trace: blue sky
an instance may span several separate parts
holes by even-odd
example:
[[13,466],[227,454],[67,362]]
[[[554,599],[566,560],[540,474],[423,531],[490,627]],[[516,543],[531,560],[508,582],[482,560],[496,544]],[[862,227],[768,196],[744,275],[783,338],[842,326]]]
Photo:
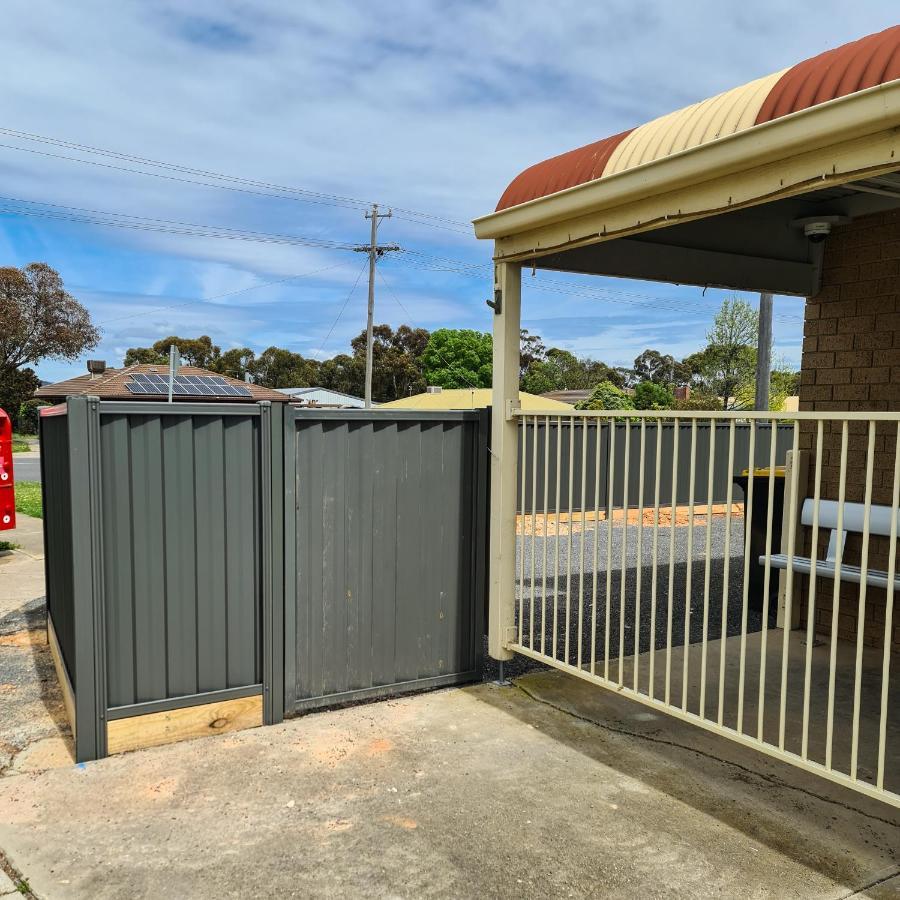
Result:
[[[414,210],[443,218],[413,221],[399,214],[384,225],[380,238],[413,251],[386,259],[378,286],[377,320],[433,328],[444,326],[489,329],[490,247],[456,225],[490,211],[511,177],[532,162],[622,130],[895,22],[896,7],[888,2],[808,4],[713,2],[487,2],[299,3],[124,0],[70,3],[6,0],[0,46],[3,81],[0,127],[230,175]],[[329,356],[345,350],[365,323],[364,256],[345,251],[111,227],[66,219],[60,207],[25,207],[20,200],[127,215],[352,243],[366,241],[369,228],[359,204],[316,203],[194,185],[109,167],[162,170],[0,133],[2,182],[0,213],[0,257],[7,266],[43,259],[53,265],[103,329],[102,345],[90,354],[118,365],[126,349],[171,334],[208,334],[223,347],[281,345],[308,355]],[[698,347],[723,292],[619,280],[579,279],[539,273],[525,278],[524,325],[550,343],[615,364],[627,364],[647,346],[684,356]],[[776,299],[775,352],[799,363],[801,301]],[[52,380],[84,368],[79,363],[42,363],[38,374]],[[57,216],[22,215],[24,208]]]

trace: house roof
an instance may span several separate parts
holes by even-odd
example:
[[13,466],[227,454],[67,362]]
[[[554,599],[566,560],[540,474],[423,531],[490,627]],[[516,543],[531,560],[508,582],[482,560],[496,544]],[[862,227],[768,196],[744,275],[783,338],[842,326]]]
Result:
[[[489,407],[492,401],[492,391],[489,387],[478,389],[446,389],[433,393],[427,392],[381,404],[379,409],[453,410],[478,409]],[[570,404],[548,399],[520,391],[519,398],[519,408],[525,410],[569,410],[573,408]]]
[[[162,399],[157,395],[137,394],[130,392],[126,386],[135,374],[159,374],[164,376],[168,374],[168,365],[138,364],[122,368],[108,368],[100,375],[85,374],[57,383],[44,385],[35,392],[36,398],[59,402],[69,396],[90,395],[106,400],[151,401]],[[176,375],[213,376],[222,378],[232,385],[250,389],[250,399],[231,396],[219,397],[175,396],[174,400],[180,402],[255,402],[265,400],[284,403],[292,400],[289,396],[278,391],[245,382],[198,367],[188,366],[179,366]]]
[[[291,388],[279,388],[279,392],[289,395],[292,400],[319,406],[337,406],[347,408],[365,408],[365,399],[336,390],[314,386],[313,387]],[[378,406],[374,402],[372,406]]]
[[790,67],[631,129],[533,165],[521,173],[510,183],[497,205],[497,212],[641,166],[852,94],[900,79],[900,24],[883,31],[819,54]]

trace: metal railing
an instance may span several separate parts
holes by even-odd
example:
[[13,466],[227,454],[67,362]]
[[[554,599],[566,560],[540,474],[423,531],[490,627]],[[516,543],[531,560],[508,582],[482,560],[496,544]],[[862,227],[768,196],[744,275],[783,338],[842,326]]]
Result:
[[[893,616],[900,489],[900,413],[578,411],[565,415],[517,412],[519,443],[517,542],[517,585],[511,649],[898,807],[900,803],[900,679],[893,657],[900,649]],[[723,502],[712,482],[724,458],[729,477]],[[707,427],[706,451],[699,455],[698,430]],[[750,430],[745,442],[735,442],[738,428]],[[689,440],[666,440],[688,428]],[[783,452],[785,425],[789,430],[789,451]]]

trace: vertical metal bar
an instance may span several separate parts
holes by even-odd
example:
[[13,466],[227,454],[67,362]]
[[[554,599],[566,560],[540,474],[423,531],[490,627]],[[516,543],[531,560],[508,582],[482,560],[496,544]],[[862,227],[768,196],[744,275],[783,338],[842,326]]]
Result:
[[858,752],[863,653],[864,640],[868,569],[875,445],[876,433],[876,420],[869,420],[866,468],[861,558],[857,626],[856,657],[855,662],[850,774],[852,779],[857,780],[858,764]]
[[748,479],[745,499],[744,518],[744,557],[739,669],[737,730],[739,734],[743,733],[743,721],[746,663],[747,627],[750,565],[750,546],[753,505],[755,462],[756,421],[751,419],[750,424],[748,455]]
[[527,417],[520,418],[520,438],[519,445],[521,449],[520,461],[521,471],[520,476],[521,484],[520,513],[518,520],[521,530],[518,542],[519,562],[519,580],[517,596],[518,642],[521,646],[523,642],[524,617],[525,569],[525,533],[527,517],[526,510],[526,478],[528,449],[527,442]]
[[845,500],[846,496],[846,479],[848,448],[848,421],[844,419],[842,423],[839,477],[838,508],[836,526],[837,541],[836,546],[830,641],[829,674],[826,728],[826,768],[831,768],[832,759],[836,664],[841,578],[841,566],[843,554],[843,542],[842,538]]
[[554,531],[555,537],[555,563],[553,589],[553,612],[552,623],[553,627],[552,648],[553,659],[557,659],[558,639],[558,612],[560,568],[559,564],[560,544],[561,496],[561,469],[562,421],[561,417],[556,416],[556,473],[555,486],[556,508],[556,522]]
[[546,609],[547,565],[548,525],[549,459],[550,445],[549,441],[550,429],[550,416],[545,416],[544,467],[543,518],[542,563],[541,616],[541,654],[544,655],[546,650]]
[[584,549],[586,530],[585,526],[586,506],[586,484],[588,419],[581,419],[582,435],[581,484],[581,523],[580,546],[579,592],[578,605],[578,634],[577,665],[580,670],[582,666],[583,622],[584,600]]
[[571,416],[569,422],[569,449],[568,472],[568,534],[566,560],[566,584],[564,652],[566,665],[570,664],[571,586],[573,541],[572,528],[573,521],[574,481],[574,453],[575,431],[575,418]]
[[[276,664],[276,655],[283,661],[283,649],[277,642],[280,635],[274,627],[274,598],[275,550],[273,538],[274,517],[273,512],[273,502],[276,496],[273,486],[273,426],[272,405],[270,401],[263,401],[258,404],[260,409],[259,436],[260,463],[258,472],[261,518],[260,541],[261,571],[261,606],[260,613],[262,629],[263,714],[265,724],[274,724],[282,720],[283,701],[276,703],[276,673],[280,673],[282,667]],[[277,404],[279,408],[276,420],[280,422],[281,404]],[[277,695],[280,701],[282,692],[278,690]],[[283,626],[279,631],[283,634]]]
[[667,603],[666,646],[666,658],[664,699],[666,704],[670,704],[671,690],[672,636],[673,626],[674,574],[676,540],[678,463],[681,428],[679,418],[673,417],[673,444],[671,486],[670,533],[668,574]]
[[892,636],[893,632],[893,610],[895,590],[896,564],[898,529],[898,509],[900,509],[900,422],[898,422],[895,438],[895,454],[892,490],[892,511],[889,544],[889,555],[887,571],[886,605],[883,650],[877,772],[876,783],[879,790],[884,788],[884,780],[886,741]]
[[625,435],[623,481],[623,501],[622,540],[620,570],[619,651],[618,664],[618,685],[623,685],[624,677],[625,617],[627,554],[627,534],[629,506],[629,481],[631,421],[626,419],[625,428]]
[[681,707],[683,711],[687,711],[689,663],[692,592],[693,548],[695,509],[696,466],[697,420],[695,417],[691,422],[691,441],[689,479],[689,493],[686,580],[686,588],[684,610],[684,629],[682,675],[682,700]]
[[639,686],[639,663],[641,620],[642,555],[643,551],[643,527],[645,468],[646,419],[641,417],[640,428],[639,474],[638,499],[638,536],[636,560],[635,619],[634,632],[633,690],[637,691]]
[[734,460],[735,438],[735,420],[731,419],[729,425],[728,459],[726,475],[727,480],[726,491],[726,508],[723,571],[723,592],[720,639],[718,700],[717,722],[721,727],[724,717],[725,672],[728,620],[728,610],[730,595],[730,569]]
[[534,623],[535,601],[535,542],[537,515],[537,470],[538,448],[538,420],[535,415],[532,420],[533,436],[532,463],[532,497],[530,517],[531,527],[530,605],[529,622],[529,648],[534,650]]
[[763,600],[761,631],[759,688],[757,718],[757,738],[763,741],[767,652],[768,620],[770,601],[772,533],[773,520],[777,426],[776,420],[770,420],[770,442],[768,488],[768,499],[765,550]]
[[660,503],[662,440],[663,421],[661,417],[656,423],[656,444],[653,529],[652,540],[652,567],[650,629],[649,668],[649,681],[648,694],[651,698],[655,698],[655,646],[656,642],[658,559],[659,513]]
[[611,623],[612,555],[612,543],[615,481],[614,480],[616,433],[615,419],[610,417],[608,425],[608,451],[609,463],[607,509],[607,541],[606,574],[605,617],[604,646],[604,679],[609,680],[610,629]]
[[599,553],[599,515],[601,465],[600,467],[601,451],[601,435],[600,420],[598,416],[595,420],[595,483],[594,506],[594,523],[592,587],[591,638],[591,656],[590,671],[592,675],[596,675],[596,633],[597,623],[596,619]]
[[706,505],[707,509],[704,578],[703,623],[702,624],[700,700],[699,713],[701,718],[706,718],[706,687],[708,640],[708,629],[711,562],[712,550],[712,516],[715,461],[716,427],[715,418],[710,418],[709,460]]
[[823,419],[817,421],[812,530],[811,535],[811,557],[808,590],[806,647],[804,673],[804,684],[802,726],[801,757],[806,760],[808,755],[809,717],[811,682],[812,650],[815,637],[816,593],[816,579],[818,548],[823,448]]
[[797,508],[800,470],[799,459],[799,421],[795,420],[792,435],[792,474],[788,504],[787,563],[785,573],[785,604],[783,621],[781,675],[779,698],[779,748],[784,751],[785,741],[787,686],[789,646],[792,618],[794,573],[793,566],[795,551]]

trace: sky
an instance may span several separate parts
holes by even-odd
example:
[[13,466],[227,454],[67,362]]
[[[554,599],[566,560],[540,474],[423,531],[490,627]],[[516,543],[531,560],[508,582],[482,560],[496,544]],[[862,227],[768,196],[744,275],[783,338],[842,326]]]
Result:
[[[103,331],[100,347],[85,355],[119,365],[128,347],[148,345],[167,335],[208,335],[224,349],[247,346],[258,352],[273,344],[322,359],[344,351],[366,324],[366,257],[351,248],[368,240],[365,205],[375,201],[395,212],[380,228],[379,241],[401,246],[378,266],[376,322],[490,330],[490,243],[477,241],[468,222],[493,210],[508,181],[533,162],[616,133],[896,22],[895,3],[867,0],[797,4],[696,0],[692,3],[559,0],[549,5],[512,0],[291,3],[260,0],[5,1],[0,43],[0,173],[0,264],[20,266],[39,259],[54,266]],[[699,348],[724,292],[652,283],[538,273],[524,276],[523,325],[550,344],[615,365],[627,365],[647,346],[681,357]],[[775,355],[799,366],[802,300],[775,298]],[[82,361],[40,363],[37,374],[51,381],[85,370]],[[197,175],[195,169],[240,180]],[[182,166],[164,168],[134,158]]]

